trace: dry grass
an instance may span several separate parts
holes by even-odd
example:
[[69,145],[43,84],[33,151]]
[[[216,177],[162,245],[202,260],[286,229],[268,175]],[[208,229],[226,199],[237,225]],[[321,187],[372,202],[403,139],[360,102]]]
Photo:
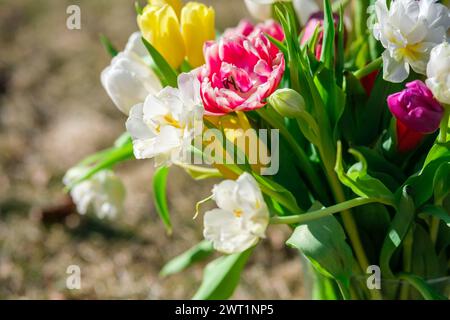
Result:
[[[0,298],[58,299],[77,298],[110,299],[114,298],[171,299],[191,297],[200,282],[203,265],[196,266],[181,274],[163,280],[157,275],[164,262],[201,240],[201,220],[192,221],[194,203],[209,193],[213,182],[194,183],[186,174],[176,168],[171,172],[169,186],[170,204],[175,227],[174,236],[167,237],[152,205],[150,186],[153,168],[151,161],[132,162],[117,168],[128,189],[126,212],[115,221],[99,221],[92,217],[74,214],[44,223],[41,213],[49,207],[62,206],[67,202],[60,181],[64,171],[87,154],[109,145],[124,130],[124,117],[114,107],[102,89],[99,79],[100,72],[110,61],[98,41],[99,32],[108,35],[114,43],[122,46],[130,33],[136,30],[133,1],[106,0],[86,1],[51,1],[1,0],[0,5],[0,139]],[[268,239],[261,244],[247,266],[241,285],[233,298],[260,299],[299,298],[303,297],[301,270],[296,253],[283,248],[287,230],[272,227]],[[240,0],[223,1],[204,1],[216,5],[218,28],[236,24],[246,13]],[[82,31],[70,31],[65,28],[66,6],[75,3],[80,4],[82,12]],[[72,264],[80,265],[82,274],[82,290],[69,291],[65,288],[66,268]]]

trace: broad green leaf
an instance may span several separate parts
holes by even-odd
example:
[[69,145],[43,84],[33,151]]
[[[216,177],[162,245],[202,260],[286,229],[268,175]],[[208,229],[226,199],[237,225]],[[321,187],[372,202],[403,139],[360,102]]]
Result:
[[405,183],[405,185],[409,185],[412,190],[411,195],[412,193],[416,206],[416,207],[420,207],[426,203],[433,195],[435,191],[435,187],[438,186],[438,195],[442,198],[447,191],[449,190],[445,190],[448,181],[441,180],[443,177],[438,174],[446,172],[448,178],[448,169],[450,158],[450,156],[443,156],[432,161],[417,175],[410,177]]
[[384,241],[380,256],[380,266],[383,273],[387,278],[393,278],[393,273],[390,266],[391,259],[394,253],[401,244],[409,229],[414,219],[415,213],[415,209],[414,202],[409,193],[410,188],[405,186],[397,205],[398,209],[392,221],[387,235]]
[[434,195],[435,203],[442,203],[447,195],[450,193],[450,161],[446,161],[448,162],[443,162],[439,167],[436,172],[434,182]]
[[386,206],[378,203],[373,203],[362,206],[359,206],[352,209],[353,216],[355,220],[364,249],[369,260],[373,264],[378,264],[380,252],[384,241],[385,235],[387,234],[391,221],[389,212]]
[[432,148],[430,150],[424,163],[423,167],[423,171],[431,162],[440,158],[446,158],[450,157],[450,149],[448,146],[439,144],[434,144]]
[[416,224],[414,230],[414,238],[411,259],[411,272],[416,275],[424,278],[425,279],[434,279],[445,275],[440,275],[439,272],[440,268],[439,264],[439,260],[429,233],[419,224]]
[[360,108],[357,118],[359,123],[360,130],[355,135],[356,138],[355,143],[358,145],[372,145],[383,132],[390,123],[385,121],[391,117],[387,104],[387,98],[390,94],[403,90],[402,84],[393,83],[384,81],[382,72],[379,72],[369,98],[364,107]]
[[172,230],[172,226],[169,211],[168,209],[166,192],[167,176],[169,172],[169,168],[165,166],[162,166],[155,171],[152,184],[153,188],[153,195],[156,209],[165,226],[168,233],[171,234]]
[[108,53],[109,53],[111,57],[115,57],[119,52],[114,46],[110,40],[106,36],[102,35],[100,35],[100,40],[103,45]]
[[251,248],[243,252],[221,257],[213,261],[207,265],[204,271],[203,280],[200,287],[193,297],[194,300],[224,300],[231,297],[240,280],[240,275],[251,253],[253,252],[254,248]]
[[[337,219],[333,216],[329,216],[321,219],[315,220],[302,225],[297,226],[292,234],[286,243],[289,246],[297,249],[303,253],[319,272],[328,277],[347,283],[352,273],[352,268],[354,260],[351,248],[347,243],[345,233]],[[311,210],[316,210],[318,204],[314,204]]]
[[208,241],[204,240],[180,255],[174,258],[167,263],[161,270],[160,275],[165,277],[166,276],[181,272],[194,264],[203,260],[211,255],[214,251],[212,244]]
[[159,52],[144,38],[142,38],[142,40],[144,44],[152,58],[160,73],[164,78],[165,79],[165,83],[170,86],[176,88],[177,86],[177,74],[174,69],[173,69]]
[[349,152],[354,155],[359,162],[355,163],[345,174],[342,162],[342,148],[341,143],[338,143],[337,157],[335,169],[341,182],[348,187],[352,189],[353,192],[360,196],[375,199],[385,204],[392,205],[395,203],[393,194],[381,181],[371,176],[367,172],[367,163],[363,155],[359,152],[351,148]]
[[448,300],[447,298],[435,292],[428,284],[425,280],[418,276],[412,274],[404,273],[400,273],[398,276],[399,279],[407,281],[410,284],[420,292],[423,297],[427,300]]
[[444,208],[438,206],[432,205],[427,205],[422,208],[421,208],[419,216],[422,217],[428,216],[435,217],[443,221],[449,228],[450,226],[450,213],[446,212]]

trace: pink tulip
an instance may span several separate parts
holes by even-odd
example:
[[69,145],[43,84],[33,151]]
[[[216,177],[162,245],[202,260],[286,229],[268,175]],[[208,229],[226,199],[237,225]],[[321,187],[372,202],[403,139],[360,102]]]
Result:
[[238,35],[247,37],[256,35],[262,32],[262,33],[267,34],[276,39],[280,41],[284,41],[285,36],[282,28],[280,24],[275,21],[271,19],[264,22],[260,23],[255,26],[252,23],[245,19],[240,21],[237,27],[228,29],[224,31],[223,37],[227,38],[231,37],[238,36]]
[[435,131],[439,128],[440,122],[443,116],[444,110],[437,100],[434,98],[432,93],[422,81],[418,80],[406,84],[406,88],[400,92],[390,95],[387,100],[389,108],[393,115],[405,126],[411,130],[421,133],[431,133]]
[[205,44],[204,51],[206,63],[200,70],[199,79],[201,83],[200,91],[204,106],[206,115],[222,115],[235,111],[247,111],[261,108],[266,104],[265,99],[275,91],[281,81],[285,66],[285,61],[282,53],[260,32],[246,37],[240,35],[227,38],[223,38],[218,41],[210,41]]

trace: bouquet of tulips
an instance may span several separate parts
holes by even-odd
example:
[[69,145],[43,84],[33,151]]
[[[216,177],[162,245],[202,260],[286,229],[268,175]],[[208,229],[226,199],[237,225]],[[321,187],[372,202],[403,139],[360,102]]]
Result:
[[[203,228],[204,240],[166,264],[162,272],[163,276],[179,272],[218,251],[224,255],[208,263],[195,299],[228,299],[238,284],[241,271],[268,229],[287,224],[292,232],[285,242],[303,256],[305,273],[311,277],[311,297],[319,299],[447,299],[449,294],[450,222],[450,47],[448,40],[450,21],[448,2],[432,0],[348,0],[318,3],[312,0],[274,1],[244,0],[257,23],[246,20],[222,33],[215,31],[215,10],[201,3],[172,0],[151,0],[144,6],[136,4],[138,32],[132,34],[124,50],[119,52],[105,36],[101,40],[113,58],[110,65],[101,73],[101,82],[114,103],[126,116],[126,132],[108,149],[88,157],[66,173],[64,181],[81,214],[94,210],[100,217],[113,216],[123,209],[124,188],[112,170],[117,163],[134,159],[154,159],[153,194],[156,208],[168,233],[174,230],[166,198],[166,178],[171,166],[180,166],[194,179],[222,179],[212,190],[212,194],[191,209]],[[203,205],[208,202],[216,208],[206,212]]]

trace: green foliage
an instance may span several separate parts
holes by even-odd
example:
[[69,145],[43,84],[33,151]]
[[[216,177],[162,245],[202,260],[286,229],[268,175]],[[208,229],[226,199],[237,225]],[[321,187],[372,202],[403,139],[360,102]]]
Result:
[[401,246],[402,242],[408,231],[415,217],[415,209],[414,202],[410,194],[410,189],[407,185],[403,190],[397,205],[397,211],[390,225],[389,230],[382,247],[380,257],[380,265],[383,275],[387,278],[393,278],[393,273],[390,264],[391,259],[396,250]]
[[153,196],[156,210],[163,222],[165,226],[168,233],[171,234],[172,232],[172,225],[168,208],[167,201],[166,191],[167,177],[169,172],[169,168],[165,166],[162,166],[155,171],[152,184],[153,188]]
[[160,53],[143,37],[142,40],[149,53],[152,58],[154,63],[158,70],[157,74],[159,74],[163,76],[162,82],[172,87],[177,87],[177,75],[176,71],[172,68]]
[[165,264],[160,273],[161,276],[167,276],[178,273],[186,269],[196,263],[202,261],[211,255],[214,251],[212,244],[208,241],[205,240],[186,251],[180,255],[174,258]]
[[100,40],[102,44],[105,48],[108,53],[109,53],[111,57],[115,57],[119,52],[108,38],[104,35],[100,35]]
[[375,199],[382,203],[390,205],[394,205],[394,197],[391,191],[379,180],[370,176],[367,172],[367,162],[362,154],[354,149],[350,149],[349,152],[359,161],[349,168],[349,169],[345,174],[342,162],[342,148],[340,142],[338,145],[338,152],[335,170],[341,182],[348,187],[351,188],[354,193],[360,196]]
[[193,297],[194,300],[223,300],[231,297],[239,282],[241,272],[245,265],[254,248],[251,248],[243,252],[221,257],[209,263],[205,269],[202,283],[200,287]]
[[[300,250],[311,262],[320,273],[328,277],[331,277],[347,285],[349,284],[349,280],[352,273],[352,268],[354,261],[351,249],[347,243],[345,233],[337,219],[333,216],[329,216],[319,220],[315,220],[296,227],[293,233],[286,243],[290,246]],[[310,211],[316,210],[320,204],[315,204]]]

